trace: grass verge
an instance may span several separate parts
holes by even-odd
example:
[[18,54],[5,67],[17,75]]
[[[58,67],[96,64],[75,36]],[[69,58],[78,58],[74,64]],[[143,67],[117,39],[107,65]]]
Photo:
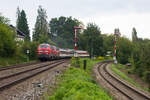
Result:
[[[4,58],[0,58],[0,67],[8,66],[13,65],[20,64],[28,62],[31,62],[29,61],[27,61],[27,57],[25,56],[23,57],[18,57]],[[32,61],[34,60],[30,60]]]
[[[112,100],[112,96],[111,98],[108,93],[102,88],[97,84],[96,83],[95,79],[94,81],[91,75],[91,70],[92,66],[98,62],[97,60],[83,59],[79,59],[79,60],[77,63],[75,59],[72,59],[72,67],[69,68],[63,75],[59,77],[60,81],[58,85],[59,88],[55,90],[57,91],[51,96],[49,96],[48,95],[47,100]],[[83,60],[87,60],[87,67],[86,71],[84,70],[83,69]],[[78,63],[80,67],[81,68],[75,68],[74,66]]]
[[149,92],[148,89],[149,88],[143,88],[137,83],[136,83],[124,73],[119,70],[122,68],[124,69],[124,66],[119,64],[120,65],[116,65],[112,64],[112,68],[111,66],[112,71],[120,77],[128,82],[133,85],[141,89]]

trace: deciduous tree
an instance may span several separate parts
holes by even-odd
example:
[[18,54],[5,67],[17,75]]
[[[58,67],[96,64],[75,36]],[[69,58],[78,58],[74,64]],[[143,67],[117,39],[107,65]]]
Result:
[[46,11],[41,7],[43,6],[39,6],[38,11],[38,15],[36,20],[35,27],[33,33],[33,40],[35,41],[39,41],[40,38],[44,35],[45,36],[49,36],[49,29],[47,20],[47,16]]
[[[74,19],[71,17],[66,17],[62,16],[58,18],[52,18],[49,23],[49,26],[51,30],[50,29],[51,33],[50,31],[51,35],[51,39],[55,42],[56,42],[56,43],[59,47],[68,48],[74,48],[74,26],[79,26],[80,22],[79,20],[78,22],[78,20],[74,18]],[[78,35],[79,37],[79,34]]]
[[88,27],[84,30],[84,34],[81,35],[84,35],[80,37],[82,37],[80,41],[80,43],[82,47],[80,48],[82,48],[89,51],[90,55],[92,56],[93,55],[98,56],[102,55],[101,56],[103,55],[103,48],[102,50],[103,46],[103,40],[101,34],[100,28],[95,24],[91,23],[90,23],[86,26]]

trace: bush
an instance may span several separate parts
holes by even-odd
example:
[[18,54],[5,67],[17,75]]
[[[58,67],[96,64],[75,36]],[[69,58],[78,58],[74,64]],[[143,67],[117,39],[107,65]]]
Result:
[[27,54],[27,50],[29,50],[29,55],[30,59],[36,59],[37,57],[37,48],[39,44],[38,42],[32,41],[34,42],[26,41],[19,47],[20,51],[20,55],[21,54],[28,56]]
[[[83,66],[83,63],[81,63],[83,60],[87,60],[87,69],[86,71],[81,68],[83,67],[77,68],[75,68],[75,66],[70,67],[63,75],[59,77],[60,84],[59,82],[58,87],[60,87],[56,89],[56,93],[55,94],[51,96],[47,96],[47,100],[112,100],[112,99],[108,94],[108,93],[103,90],[104,89],[98,86],[100,85],[97,85],[95,80],[92,78],[91,73],[91,69],[94,64],[100,61],[96,60],[92,60],[85,58],[84,59],[80,58],[79,61],[80,59],[80,66]],[[73,56],[72,59],[72,64],[75,65],[76,60]]]
[[61,77],[63,80],[64,81],[59,84],[60,86],[60,87],[54,95],[48,98],[50,99],[47,100],[112,100],[112,99],[107,93],[106,94],[102,88],[101,88],[96,84],[94,83],[97,83],[93,81],[90,75],[88,75],[88,73],[78,68],[74,68],[72,67],[70,68],[69,68],[65,74]]
[[149,92],[150,90],[150,71],[146,71],[144,74],[145,81],[146,80],[149,84]]
[[1,24],[0,22],[0,57],[13,57],[11,56],[15,55],[16,47],[15,36],[14,38],[15,32],[11,29],[5,24]]
[[78,68],[80,67],[80,57],[77,58],[73,57],[72,58],[72,63],[71,61],[72,66],[74,66]]
[[97,57],[98,60],[104,60],[104,57],[98,56],[100,57]]

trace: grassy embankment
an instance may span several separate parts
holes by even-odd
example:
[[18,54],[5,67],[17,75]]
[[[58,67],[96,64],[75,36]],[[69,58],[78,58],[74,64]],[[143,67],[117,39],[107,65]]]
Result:
[[[59,88],[56,89],[54,94],[51,96],[44,96],[48,99],[46,100],[112,100],[112,96],[111,98],[108,93],[101,87],[97,84],[96,85],[96,81],[93,78],[91,72],[92,66],[98,62],[100,61],[96,60],[91,60],[86,58],[87,62],[87,68],[85,72],[83,69],[83,61],[85,58],[83,59],[79,59],[81,60],[77,61],[74,59],[72,59],[72,67],[66,70],[64,74],[57,79],[59,79],[59,83],[57,84]],[[80,68],[73,67],[76,66]]]
[[18,57],[4,58],[0,58],[0,67],[8,66],[13,65],[20,64],[28,62],[31,62],[29,61],[28,60],[26,56],[25,56],[20,58]]
[[112,70],[112,71],[123,79],[130,83],[131,84],[137,87],[146,91],[148,91],[148,88],[142,88],[139,84],[135,82],[124,73],[119,70],[122,69],[127,70],[130,68],[126,68],[128,67],[120,64],[114,65],[113,63],[111,68]]

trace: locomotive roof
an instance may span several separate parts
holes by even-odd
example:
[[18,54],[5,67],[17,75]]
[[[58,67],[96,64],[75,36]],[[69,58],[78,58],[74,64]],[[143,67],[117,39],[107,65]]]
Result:
[[42,45],[50,45],[46,43],[41,43],[43,44],[39,44]]

